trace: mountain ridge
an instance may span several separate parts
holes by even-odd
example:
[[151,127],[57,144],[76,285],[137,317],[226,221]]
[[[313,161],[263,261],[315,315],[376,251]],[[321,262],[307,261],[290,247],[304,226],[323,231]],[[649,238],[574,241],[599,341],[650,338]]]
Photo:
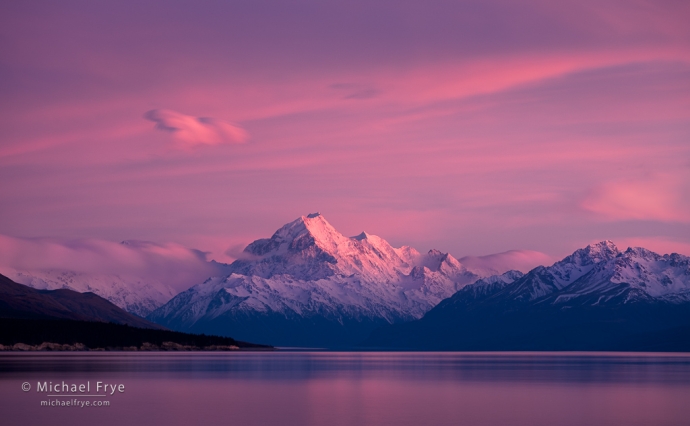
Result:
[[37,290],[15,282],[0,274],[0,318],[29,319],[72,320],[106,322],[111,322],[136,327],[162,329],[163,327],[129,313],[91,292],[81,293],[69,289],[47,290]]
[[477,350],[630,350],[641,340],[637,336],[646,333],[645,341],[657,348],[686,347],[679,344],[653,340],[654,334],[676,336],[665,332],[673,329],[690,330],[690,257],[677,254],[660,255],[642,248],[629,248],[622,252],[610,241],[603,241],[578,250],[550,266],[540,266],[510,282],[498,282],[492,277],[467,286],[440,303],[419,320],[403,324],[386,326],[374,331],[365,342],[365,346],[417,349]]

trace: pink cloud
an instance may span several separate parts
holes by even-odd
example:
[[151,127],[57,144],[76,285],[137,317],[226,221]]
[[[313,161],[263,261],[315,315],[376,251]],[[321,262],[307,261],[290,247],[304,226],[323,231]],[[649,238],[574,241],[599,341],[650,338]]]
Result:
[[627,180],[607,183],[595,188],[581,205],[585,209],[613,220],[655,220],[669,222],[690,222],[690,177],[687,172],[681,175],[659,174],[643,179]]
[[247,132],[242,128],[223,121],[212,118],[204,117],[195,117],[168,110],[155,109],[147,112],[143,117],[156,123],[155,128],[163,131],[170,132],[175,140],[181,143],[181,146],[208,145],[213,145],[227,143],[233,144],[246,142],[248,138]]
[[511,250],[505,252],[482,256],[468,256],[460,258],[459,261],[469,269],[476,272],[495,274],[501,274],[509,270],[518,270],[522,272],[526,272],[537,266],[552,264],[554,260],[551,256],[537,251],[527,250]]
[[140,241],[126,241],[119,243],[97,239],[65,240],[46,238],[26,239],[0,235],[0,270],[37,271],[60,270],[91,274],[109,274],[131,276],[159,281],[170,287],[177,292],[182,291],[208,277],[220,274],[220,266],[207,262],[205,253],[172,243],[162,244]]

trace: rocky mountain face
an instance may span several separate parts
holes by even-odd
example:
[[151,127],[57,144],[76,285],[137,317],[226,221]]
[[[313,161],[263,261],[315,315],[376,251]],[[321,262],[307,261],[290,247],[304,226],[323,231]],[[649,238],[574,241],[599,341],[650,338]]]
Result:
[[364,232],[354,237],[346,237],[333,228],[319,213],[301,217],[277,230],[271,238],[257,240],[246,247],[243,258],[231,264],[227,275],[209,279],[178,295],[148,316],[150,320],[177,330],[231,335],[235,338],[284,346],[346,346],[360,342],[377,326],[418,319],[442,300],[480,278],[451,256],[434,250],[422,255],[411,247],[395,248],[381,238]]
[[684,342],[690,347],[690,277],[690,258],[679,254],[660,255],[642,248],[629,248],[622,252],[609,240],[576,251],[571,255],[549,267],[540,266],[519,277],[506,281],[494,276],[466,286],[431,310],[421,320],[379,329],[367,340],[367,345],[389,347],[437,349],[495,349],[574,350],[601,349],[620,350],[676,347]]

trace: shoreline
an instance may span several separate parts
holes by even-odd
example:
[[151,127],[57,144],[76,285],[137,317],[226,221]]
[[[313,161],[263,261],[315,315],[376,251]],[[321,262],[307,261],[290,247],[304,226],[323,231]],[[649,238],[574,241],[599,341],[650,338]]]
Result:
[[100,347],[90,348],[81,343],[69,344],[63,344],[48,342],[44,342],[39,345],[30,345],[23,343],[17,343],[13,345],[4,345],[0,344],[0,352],[219,352],[242,351],[274,351],[278,349],[274,348],[253,348],[241,347],[234,345],[211,345],[202,347],[189,345],[183,345],[173,342],[164,342],[160,345],[145,342],[139,347],[135,346],[115,347]]

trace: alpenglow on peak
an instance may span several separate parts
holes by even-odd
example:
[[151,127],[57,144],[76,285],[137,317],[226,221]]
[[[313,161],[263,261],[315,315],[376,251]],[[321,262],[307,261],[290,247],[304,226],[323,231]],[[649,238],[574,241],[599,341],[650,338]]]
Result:
[[[443,299],[448,297],[464,286],[477,280],[479,276],[469,271],[451,256],[437,251],[430,254],[421,254],[411,247],[393,247],[383,238],[364,232],[355,237],[348,237],[339,232],[319,212],[297,218],[278,229],[271,237],[255,240],[244,249],[248,256],[229,265],[226,275],[209,279],[180,294],[149,317],[172,329],[227,334],[287,346],[303,345],[312,346],[355,344],[365,338],[371,330],[381,325],[419,318]],[[434,265],[432,270],[421,265]]]

